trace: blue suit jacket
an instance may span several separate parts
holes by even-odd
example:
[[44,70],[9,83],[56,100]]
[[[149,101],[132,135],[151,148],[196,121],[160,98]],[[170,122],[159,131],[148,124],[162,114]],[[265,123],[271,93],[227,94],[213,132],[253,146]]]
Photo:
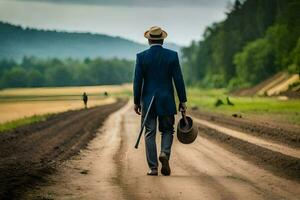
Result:
[[173,115],[177,113],[177,111],[174,97],[173,80],[175,85],[178,96],[180,102],[187,102],[184,82],[180,66],[177,52],[167,49],[166,49],[159,45],[153,45],[149,49],[137,54],[135,70],[133,87],[134,93],[134,103],[142,106],[142,111],[144,114],[147,110],[151,100],[152,96],[155,95],[154,103],[152,105],[155,110],[155,113],[159,116]]

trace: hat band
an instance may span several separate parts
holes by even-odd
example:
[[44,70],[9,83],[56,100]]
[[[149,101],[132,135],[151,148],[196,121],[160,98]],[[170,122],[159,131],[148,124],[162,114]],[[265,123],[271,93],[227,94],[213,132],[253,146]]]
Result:
[[148,34],[153,38],[161,38],[162,37],[162,33],[158,35]]

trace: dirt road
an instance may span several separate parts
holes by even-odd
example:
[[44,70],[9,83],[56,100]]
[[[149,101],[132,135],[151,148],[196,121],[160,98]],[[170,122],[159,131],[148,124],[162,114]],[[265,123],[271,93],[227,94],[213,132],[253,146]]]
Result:
[[159,176],[155,177],[146,176],[147,168],[143,140],[138,150],[133,148],[139,127],[139,118],[133,113],[130,101],[126,106],[109,117],[94,139],[90,142],[87,148],[71,160],[66,162],[56,173],[48,177],[48,181],[39,185],[25,195],[24,199],[134,199],[227,199],[231,200],[238,199],[300,199],[300,182],[278,176],[270,171],[260,167],[237,154],[227,150],[223,146],[211,141],[200,135],[194,144],[188,145],[180,144],[175,138],[171,161],[172,173],[170,177]]

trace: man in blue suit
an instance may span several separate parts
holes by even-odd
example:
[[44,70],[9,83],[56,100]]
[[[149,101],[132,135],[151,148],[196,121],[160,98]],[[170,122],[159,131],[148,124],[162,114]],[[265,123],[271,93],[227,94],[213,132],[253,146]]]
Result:
[[170,175],[171,171],[169,163],[174,130],[174,116],[177,112],[174,96],[173,81],[174,81],[175,86],[179,100],[179,111],[184,112],[186,111],[186,107],[185,102],[187,101],[185,87],[177,52],[167,49],[162,47],[164,39],[167,37],[167,33],[159,27],[154,26],[144,33],[145,38],[147,38],[150,46],[149,49],[137,54],[133,86],[134,92],[134,109],[137,114],[142,115],[142,120],[143,120],[152,98],[154,98],[145,126],[146,131],[145,134],[146,152],[147,160],[150,170],[146,175],[158,175],[158,165],[156,143],[156,136],[157,120],[158,118],[159,130],[162,134],[161,141],[161,151],[159,159],[162,164],[161,173],[164,175]]

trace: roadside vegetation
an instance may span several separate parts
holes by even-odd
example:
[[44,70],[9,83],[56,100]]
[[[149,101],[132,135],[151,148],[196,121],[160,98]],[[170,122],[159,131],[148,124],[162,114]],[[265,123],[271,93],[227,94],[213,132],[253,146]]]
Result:
[[[226,89],[201,89],[193,87],[188,89],[189,104],[190,108],[196,108],[200,111],[209,112],[219,113],[232,116],[234,114],[241,117],[246,118],[260,119],[266,122],[271,121],[283,123],[294,124],[300,125],[300,100],[281,100],[276,97],[239,97],[231,96]],[[229,100],[233,105],[228,105],[227,98],[228,96]]]
[[37,122],[44,121],[50,116],[50,114],[47,114],[43,115],[34,115],[30,117],[26,117],[19,119],[3,123],[0,123],[0,133],[3,132],[9,131],[21,126],[32,124]]

